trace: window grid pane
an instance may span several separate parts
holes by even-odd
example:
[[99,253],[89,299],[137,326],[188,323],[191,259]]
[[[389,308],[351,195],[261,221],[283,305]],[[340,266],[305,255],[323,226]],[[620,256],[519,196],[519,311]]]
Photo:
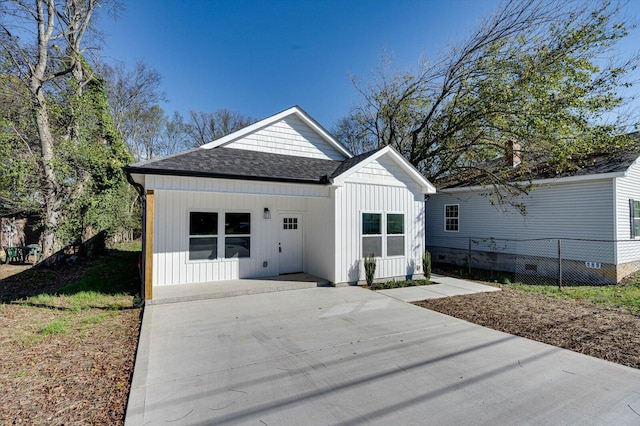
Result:
[[218,219],[218,213],[200,212],[190,212],[189,233],[191,235],[217,235]]
[[363,213],[363,235],[378,235],[382,233],[381,224],[381,214],[373,213]]
[[250,257],[250,237],[225,237],[225,258],[246,258]]
[[397,236],[387,236],[387,256],[404,256],[404,236]]
[[631,237],[634,238],[640,237],[640,200],[636,200],[630,199],[631,209]]
[[247,234],[251,234],[250,223],[250,213],[225,213],[225,234],[230,235]]
[[209,237],[205,238],[189,238],[189,260],[212,260],[217,258],[217,237]]
[[382,257],[382,236],[369,236],[367,237],[363,237],[362,245],[363,249],[363,256],[370,256],[373,254],[374,257]]
[[404,214],[387,214],[387,234],[404,234]]
[[445,231],[459,231],[459,205],[445,205]]

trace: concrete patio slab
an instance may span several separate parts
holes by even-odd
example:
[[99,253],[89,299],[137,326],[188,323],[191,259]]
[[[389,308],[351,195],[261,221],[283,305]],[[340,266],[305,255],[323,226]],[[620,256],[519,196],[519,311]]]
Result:
[[308,288],[328,286],[329,284],[327,280],[305,273],[296,273],[258,279],[244,279],[188,284],[157,286],[153,289],[153,298],[145,302],[149,305],[155,305],[200,300],[233,297],[237,296],[281,291],[296,290]]
[[432,281],[436,284],[444,284],[465,289],[471,290],[475,292],[481,292],[500,291],[499,288],[470,281],[436,274],[432,274]]
[[126,425],[293,424],[534,424],[539,425],[562,424],[636,424],[640,423],[640,371],[478,326],[357,287],[317,288],[150,306],[146,307],[126,419]]

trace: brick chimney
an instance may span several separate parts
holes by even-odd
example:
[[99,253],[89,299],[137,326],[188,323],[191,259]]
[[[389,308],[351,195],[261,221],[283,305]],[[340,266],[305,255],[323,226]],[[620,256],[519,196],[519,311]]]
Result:
[[506,166],[512,168],[518,166],[521,162],[521,145],[513,140],[508,140],[505,145],[505,154]]

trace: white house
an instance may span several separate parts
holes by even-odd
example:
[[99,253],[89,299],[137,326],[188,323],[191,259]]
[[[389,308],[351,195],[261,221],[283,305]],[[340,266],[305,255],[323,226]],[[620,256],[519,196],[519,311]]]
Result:
[[566,280],[574,276],[576,281],[600,283],[614,283],[640,269],[640,165],[638,150],[630,150],[593,156],[585,160],[579,168],[556,176],[540,169],[537,175],[532,176],[535,190],[519,199],[526,207],[526,216],[516,211],[505,211],[492,205],[487,194],[491,189],[474,181],[460,182],[440,190],[427,201],[427,248],[432,254],[434,262],[468,265],[470,254],[477,267],[525,274],[555,276],[558,272],[558,251],[557,240],[561,239],[561,254]]
[[214,286],[216,281],[275,276],[288,273],[305,272],[338,284],[353,284],[363,280],[362,258],[373,252],[377,259],[376,279],[388,279],[421,273],[421,261],[425,248],[425,223],[424,200],[426,195],[435,193],[435,188],[399,154],[390,146],[355,157],[299,107],[293,107],[215,141],[189,151],[124,167],[129,181],[136,186],[144,198],[145,212],[143,269],[146,298],[152,298],[152,287],[204,282]]

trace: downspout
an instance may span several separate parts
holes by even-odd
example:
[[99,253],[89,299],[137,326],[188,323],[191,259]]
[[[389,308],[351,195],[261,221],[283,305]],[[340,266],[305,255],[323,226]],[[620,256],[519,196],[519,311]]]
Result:
[[140,300],[141,298],[140,307],[145,304],[145,274],[146,268],[145,269],[146,258],[145,256],[146,250],[146,195],[143,185],[134,181],[130,174],[124,169],[127,181],[137,190],[142,206],[142,226],[141,230],[142,248],[140,266],[139,274],[140,276]]
[[429,200],[430,196],[429,194],[425,194],[424,197],[424,247],[425,253],[427,250],[427,201]]

